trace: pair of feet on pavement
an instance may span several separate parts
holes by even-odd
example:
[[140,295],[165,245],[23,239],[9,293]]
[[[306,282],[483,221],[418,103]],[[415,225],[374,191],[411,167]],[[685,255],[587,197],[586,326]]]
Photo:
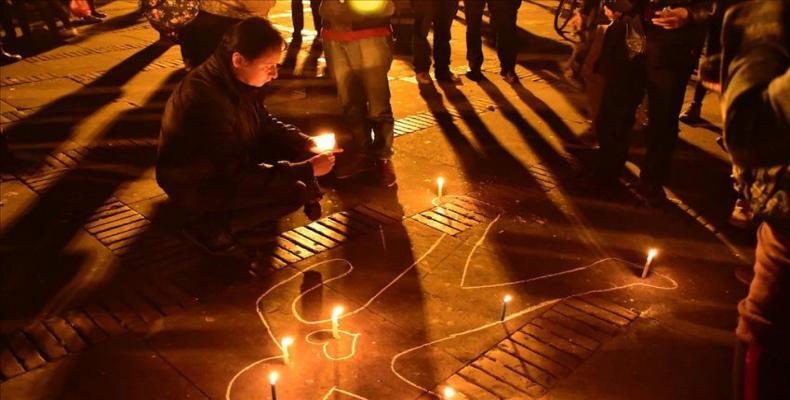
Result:
[[354,154],[350,153],[345,157],[340,159],[334,171],[335,177],[339,179],[346,179],[365,175],[371,178],[378,185],[382,187],[389,188],[396,185],[397,179],[393,162],[388,159],[377,159],[360,153]]
[[[503,69],[500,73],[500,75],[506,83],[511,84],[515,84],[519,79],[514,70],[505,70]],[[480,68],[470,68],[470,70],[465,74],[467,78],[473,81],[478,82],[486,79],[482,72]]]

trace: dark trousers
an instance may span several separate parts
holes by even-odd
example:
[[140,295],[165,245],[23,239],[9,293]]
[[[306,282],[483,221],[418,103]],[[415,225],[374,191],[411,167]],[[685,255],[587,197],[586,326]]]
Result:
[[[304,10],[302,0],[292,0],[291,5],[291,10],[293,22],[294,34],[297,35],[304,29]],[[316,32],[320,34],[322,26],[322,22],[319,11],[321,0],[310,0],[310,7]]]
[[452,21],[458,10],[458,0],[412,0],[415,17],[413,40],[413,64],[416,72],[428,72],[431,65],[431,45],[428,40],[428,33],[433,29],[433,61],[435,71],[439,73],[449,73],[451,51],[450,46]]
[[0,22],[6,35],[6,39],[11,40],[15,39],[17,36],[14,26],[14,18],[16,18],[17,25],[20,27],[24,36],[30,37],[31,30],[24,2],[20,0],[0,0]]
[[[598,174],[604,177],[616,177],[620,175],[627,160],[630,137],[635,117],[636,110],[646,93],[648,100],[647,152],[645,162],[641,170],[641,180],[647,185],[663,185],[669,177],[671,168],[671,157],[677,141],[679,129],[678,117],[683,103],[686,85],[692,72],[694,63],[699,56],[690,51],[676,50],[682,55],[670,54],[670,46],[660,48],[648,46],[648,54],[639,56],[629,62],[627,68],[618,68],[618,73],[606,77],[600,110],[593,124],[600,144]],[[652,50],[659,54],[649,54]]]
[[230,27],[241,21],[239,19],[222,16],[200,11],[195,18],[178,32],[178,37],[180,42],[182,58],[186,66],[191,69],[197,67],[209,58],[213,54],[217,47],[221,42],[224,35]]
[[484,7],[487,3],[491,18],[491,26],[496,35],[497,52],[502,72],[514,71],[518,51],[517,38],[517,13],[522,0],[465,0],[464,5],[465,16],[467,24],[466,36],[467,46],[467,58],[470,70],[479,70],[484,60],[482,49],[482,20]]
[[51,33],[54,34],[59,30],[56,24],[56,20],[60,20],[65,29],[71,29],[72,27],[70,20],[70,15],[63,4],[56,0],[35,0],[33,3]]

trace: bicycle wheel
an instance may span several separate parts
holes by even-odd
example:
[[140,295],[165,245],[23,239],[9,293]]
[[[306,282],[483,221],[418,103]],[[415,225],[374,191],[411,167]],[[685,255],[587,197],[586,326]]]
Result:
[[575,40],[571,35],[572,32],[566,29],[569,22],[573,16],[575,11],[579,6],[579,0],[560,0],[555,11],[554,20],[554,28],[557,33],[566,40],[575,41]]

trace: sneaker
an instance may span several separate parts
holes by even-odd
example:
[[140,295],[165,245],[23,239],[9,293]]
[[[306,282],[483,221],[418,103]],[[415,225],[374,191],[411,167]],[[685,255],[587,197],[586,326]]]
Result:
[[70,39],[78,36],[79,34],[76,28],[69,28],[71,29],[67,29],[59,30],[56,34],[56,36],[60,39]]
[[339,159],[337,164],[333,170],[336,178],[341,179],[345,179],[354,177],[371,170],[373,167],[373,161],[365,155],[359,153],[355,154],[348,153],[347,157],[343,155],[338,156]]
[[376,177],[380,185],[387,188],[392,187],[396,184],[397,180],[393,162],[387,159],[382,160],[376,160],[375,165],[374,172],[376,173]]
[[465,76],[469,79],[476,82],[481,81],[485,79],[485,77],[481,71],[480,69],[470,69],[470,70],[466,72]]
[[102,19],[107,17],[108,16],[104,13],[94,10],[93,12],[92,10],[91,16]]
[[436,80],[441,82],[448,83],[456,84],[461,82],[461,79],[455,74],[449,71],[444,71],[442,72],[436,72],[435,74]]
[[415,77],[418,83],[419,84],[423,85],[427,85],[432,84],[433,80],[428,72],[418,72]]
[[501,75],[506,83],[510,84],[514,84],[520,80],[514,71],[504,71],[499,75]]
[[21,60],[22,56],[17,54],[6,52],[5,50],[1,50],[3,51],[0,51],[0,63],[4,64],[16,62]]
[[79,20],[84,24],[93,24],[102,22],[104,21],[100,18],[92,15],[88,15],[88,16],[83,17]]
[[202,221],[198,219],[194,219],[185,226],[182,230],[183,235],[189,240],[201,248],[210,255],[226,255],[234,251],[237,245],[234,237],[227,229],[214,224]]
[[683,122],[690,125],[696,124],[701,122],[701,105],[697,103],[692,102],[686,110],[680,115],[679,119]]

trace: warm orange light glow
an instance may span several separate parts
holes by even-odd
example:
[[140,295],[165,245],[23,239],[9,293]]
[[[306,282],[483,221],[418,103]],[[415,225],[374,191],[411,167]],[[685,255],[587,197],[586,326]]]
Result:
[[443,398],[446,400],[455,398],[456,392],[452,387],[446,386],[443,390]]
[[438,197],[442,197],[443,193],[443,188],[445,181],[445,180],[442,176],[438,177],[436,181],[437,183],[438,193]]
[[332,326],[332,334],[335,339],[339,338],[339,318],[342,314],[345,309],[341,306],[337,306],[333,308],[331,320]]
[[322,152],[327,152],[331,151],[335,148],[336,144],[335,134],[330,132],[326,133],[313,137],[312,139],[315,144],[317,149]]
[[279,375],[277,371],[272,371],[269,375],[269,380],[271,385],[275,385],[279,377]]
[[291,359],[290,361],[289,347],[294,344],[294,339],[291,337],[285,337],[281,340],[281,344],[283,355],[283,357],[285,364],[290,364]]
[[509,295],[505,295],[503,299],[503,302],[508,303],[512,301],[512,296],[508,294]]

